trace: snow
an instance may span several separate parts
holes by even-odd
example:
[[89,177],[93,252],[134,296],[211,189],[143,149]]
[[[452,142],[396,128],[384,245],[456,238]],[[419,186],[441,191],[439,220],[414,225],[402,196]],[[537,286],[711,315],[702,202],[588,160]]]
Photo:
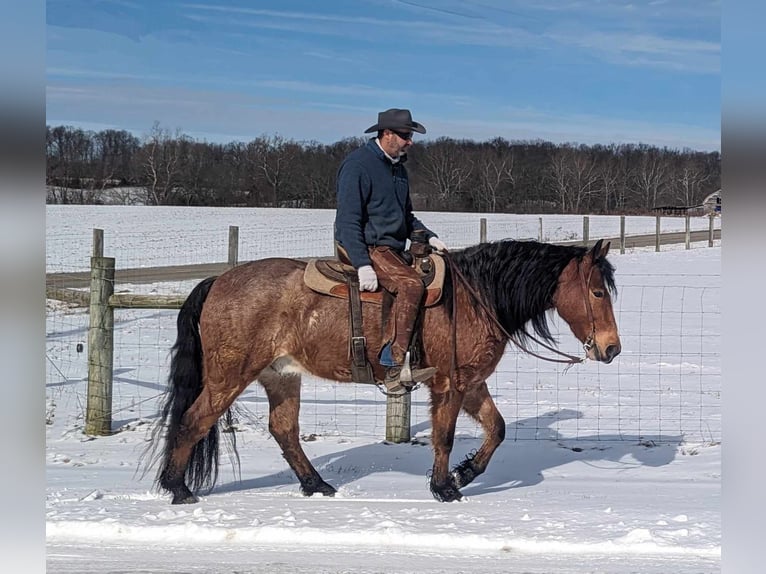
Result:
[[[241,480],[223,455],[219,483],[194,506],[175,506],[152,488],[153,473],[142,474],[138,464],[153,426],[174,334],[175,311],[116,311],[113,436],[95,438],[82,433],[87,388],[85,356],[73,350],[77,341],[87,341],[87,316],[82,311],[49,301],[47,315],[46,536],[48,572],[390,572],[547,572],[682,573],[719,572],[721,565],[720,243],[695,243],[689,251],[682,245],[611,252],[619,291],[615,309],[624,351],[610,366],[589,362],[566,371],[509,349],[489,387],[508,425],[507,438],[495,454],[486,473],[464,489],[463,502],[437,503],[428,492],[426,475],[432,463],[426,389],[413,394],[412,443],[394,445],[382,441],[386,399],[370,387],[336,384],[305,377],[301,420],[304,450],[325,479],[339,490],[335,498],[301,496],[297,481],[267,431],[264,397],[255,384],[237,402]],[[225,261],[229,225],[240,225],[240,260],[276,255],[327,255],[331,249],[331,211],[182,208],[47,206],[47,271],[87,270],[92,227],[105,229],[105,255],[117,257],[117,268]],[[453,248],[478,241],[478,214],[418,213]],[[538,216],[488,215],[489,239],[538,237]],[[582,217],[543,216],[546,240],[577,238],[582,230]],[[453,465],[481,444],[480,430],[461,416],[451,460]],[[196,281],[116,286],[120,292],[186,293]],[[591,237],[619,235],[619,217],[590,217]],[[653,233],[655,218],[627,218],[628,233]],[[575,338],[562,329],[560,349],[578,353]],[[662,230],[683,230],[684,221],[666,218]],[[707,229],[707,218],[699,218],[694,229]]]

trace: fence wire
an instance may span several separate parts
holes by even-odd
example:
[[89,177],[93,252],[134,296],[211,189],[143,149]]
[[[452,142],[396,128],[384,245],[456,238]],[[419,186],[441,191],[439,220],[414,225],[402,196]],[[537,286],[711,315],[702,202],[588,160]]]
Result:
[[[611,365],[589,362],[564,371],[560,365],[545,362],[509,347],[499,366],[487,382],[494,399],[507,424],[507,440],[563,440],[630,441],[644,444],[721,441],[721,353],[720,274],[677,275],[670,273],[637,276],[618,272],[619,295],[615,302],[615,316],[620,327],[623,352]],[[114,309],[114,374],[111,417],[113,431],[128,430],[155,423],[169,371],[170,350],[175,340],[177,310]],[[80,433],[84,427],[88,369],[88,311],[81,303],[46,300],[46,420],[66,415],[65,427]],[[384,438],[386,423],[386,399],[374,386],[339,384],[304,375],[300,418],[302,435]],[[327,255],[332,236],[305,243],[316,230],[308,226],[309,232],[276,237],[266,229],[244,242],[259,246],[258,251],[245,251],[240,260],[298,252],[303,256]],[[236,420],[241,430],[268,431],[268,402],[262,389],[254,383],[236,401]],[[116,283],[115,293],[134,292],[170,295],[187,294],[198,280],[167,280],[153,284]],[[412,434],[415,439],[430,434],[428,391],[422,387],[412,395]],[[136,247],[119,249],[117,268],[141,268],[145,241],[155,241],[144,234],[136,234]],[[63,289],[67,272],[80,272],[90,255],[88,245],[69,247],[79,255],[67,258],[50,271],[57,271]],[[550,318],[562,351],[577,354],[581,350],[566,326]],[[213,241],[218,260],[226,260],[228,231],[212,237],[204,231],[198,243]],[[468,416],[460,415],[456,436],[481,436],[481,429]],[[463,235],[478,235],[478,226],[464,224]],[[72,239],[65,236],[48,240],[66,243]],[[199,263],[201,258],[189,256],[185,261]],[[110,252],[108,235],[104,251]],[[513,231],[500,227],[495,233]]]

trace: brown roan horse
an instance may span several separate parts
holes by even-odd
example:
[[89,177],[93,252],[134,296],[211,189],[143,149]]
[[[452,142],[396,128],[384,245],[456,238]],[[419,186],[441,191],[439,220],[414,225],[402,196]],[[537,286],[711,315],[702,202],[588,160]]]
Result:
[[[214,485],[218,474],[218,422],[245,388],[256,380],[264,387],[270,406],[269,429],[306,494],[335,495],[335,488],[323,480],[300,446],[298,420],[302,372],[338,382],[350,382],[348,301],[316,293],[303,285],[304,262],[281,257],[248,262],[198,284],[182,306],[177,319],[178,335],[172,354],[169,388],[161,417],[153,448],[165,437],[157,477],[158,486],[171,493],[173,504],[197,502],[194,492]],[[503,240],[474,246],[448,254],[456,282],[447,281],[442,302],[423,311],[420,365],[437,367],[437,373],[429,382],[434,460],[429,487],[436,500],[453,501],[461,498],[460,489],[484,471],[496,449],[504,439],[505,423],[491,398],[485,380],[493,373],[511,336],[522,343],[535,335],[553,344],[546,313],[554,308],[584,346],[587,358],[608,363],[622,350],[610,295],[615,291],[614,268],[605,258],[610,245],[599,240],[591,249],[526,241]],[[461,408],[481,425],[485,435],[478,451],[450,470],[449,463],[457,418]],[[383,380],[383,369],[376,360],[381,347],[381,307],[365,303],[362,309],[368,356],[378,380]]]

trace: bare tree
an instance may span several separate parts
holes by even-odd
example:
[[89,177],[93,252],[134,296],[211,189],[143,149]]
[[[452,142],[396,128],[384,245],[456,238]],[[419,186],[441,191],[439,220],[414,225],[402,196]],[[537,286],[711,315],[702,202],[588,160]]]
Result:
[[469,179],[473,169],[472,165],[467,161],[463,152],[456,141],[445,138],[439,138],[434,142],[427,145],[422,153],[421,166],[422,175],[427,183],[435,192],[438,203],[448,209],[455,208],[457,203],[456,198],[462,193],[466,191],[464,186]]
[[299,207],[312,208],[328,208],[335,206],[335,184],[338,165],[334,162],[328,161],[329,150],[323,145],[316,142],[311,142],[305,146],[298,164],[297,173],[297,187],[295,201]]
[[[508,188],[512,189],[515,185],[514,166],[514,157],[513,152],[507,142],[498,138],[490,142],[488,146],[482,147],[475,165],[478,182],[477,189],[477,204],[482,211],[493,213],[497,211],[498,203],[503,190]],[[510,196],[505,199],[510,200]]]
[[558,197],[563,213],[579,213],[582,208],[586,206],[592,195],[596,192],[599,175],[596,162],[590,152],[582,147],[578,149],[570,145],[564,145],[555,152],[551,159],[551,170],[553,185]]
[[641,207],[648,210],[658,206],[658,201],[667,184],[667,174],[668,166],[665,156],[658,149],[641,146],[644,152],[641,156],[639,164],[634,173],[633,183],[634,181],[633,191],[639,199]]
[[159,122],[155,122],[143,148],[142,163],[145,179],[145,186],[147,194],[147,205],[163,205],[171,203],[173,189],[177,185],[179,176],[179,140],[182,136],[177,132],[176,137],[172,138],[168,130],[160,126]]
[[[407,165],[416,209],[503,211],[509,210],[532,213],[577,212],[623,212],[644,213],[656,206],[668,204],[697,205],[708,194],[721,187],[720,153],[670,150],[644,145],[559,145],[539,140],[509,142],[501,138],[483,142],[443,138],[413,147]],[[338,166],[351,150],[367,143],[364,138],[349,138],[329,145],[316,142],[299,143],[276,136],[262,136],[248,143],[213,144],[195,141],[177,131],[173,136],[156,121],[150,133],[141,141],[125,131],[107,130],[95,133],[66,126],[46,127],[46,178],[48,201],[62,203],[98,202],[107,188],[114,201],[129,202],[137,198],[147,204],[168,204],[333,207],[335,203],[335,180]]]
[[48,160],[46,179],[50,190],[51,199],[56,203],[83,203],[85,188],[92,184],[89,167],[92,158],[93,148],[90,133],[72,127],[60,126],[56,128],[46,130],[46,153]]
[[614,204],[615,209],[624,212],[628,205],[628,200],[633,174],[630,159],[630,153],[633,146],[625,145],[620,145],[615,147],[612,158],[608,163],[614,167],[614,173],[615,177],[613,190]]
[[288,141],[278,135],[273,136],[263,136],[255,139],[247,146],[247,158],[255,190],[264,187],[267,202],[275,207],[289,202],[291,191],[289,187],[293,175],[294,164],[300,153],[300,146],[292,141]]
[[677,201],[682,205],[687,206],[699,205],[704,198],[703,184],[710,180],[712,174],[706,173],[695,158],[686,157],[682,159],[682,164],[675,175],[674,180]]

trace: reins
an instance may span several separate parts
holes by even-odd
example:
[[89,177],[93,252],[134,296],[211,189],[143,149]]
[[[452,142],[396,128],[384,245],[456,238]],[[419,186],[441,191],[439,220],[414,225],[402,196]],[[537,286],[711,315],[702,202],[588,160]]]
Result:
[[[456,341],[457,307],[456,301],[457,293],[457,283],[458,279],[462,282],[466,289],[504,335],[522,351],[538,358],[546,361],[571,365],[584,362],[588,357],[576,357],[552,347],[527,333],[527,337],[542,347],[565,358],[561,359],[547,357],[534,352],[527,348],[505,329],[480,296],[457,267],[449,254],[445,252],[443,254],[450,270],[452,282],[452,340],[451,379],[455,378],[457,366],[457,345]],[[582,287],[589,319],[592,327],[591,333],[584,343],[584,348],[587,352],[592,346],[595,332],[595,324],[591,305],[587,295],[587,284],[590,280],[590,273],[587,282],[580,264],[580,274],[582,281]]]

